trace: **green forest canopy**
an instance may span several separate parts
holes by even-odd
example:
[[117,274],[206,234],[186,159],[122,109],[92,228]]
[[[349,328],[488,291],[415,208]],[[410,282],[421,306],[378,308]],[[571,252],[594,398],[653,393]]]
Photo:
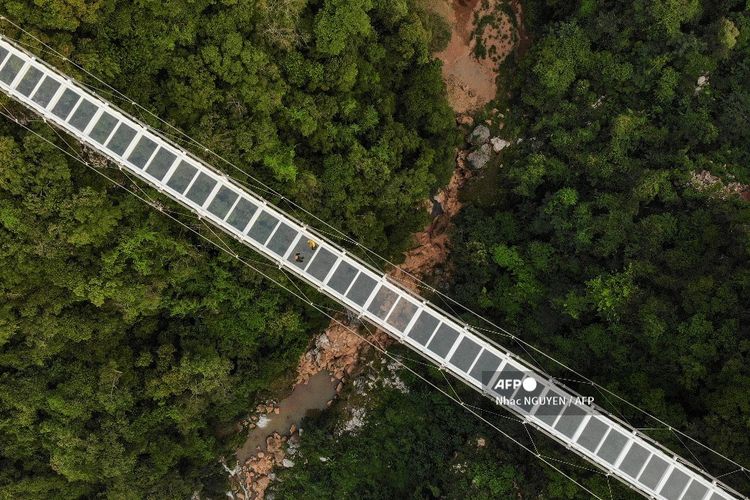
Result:
[[[453,258],[454,278],[453,295],[608,387],[740,463],[750,456],[750,422],[748,357],[749,211],[747,202],[721,192],[721,187],[697,190],[692,175],[705,170],[728,181],[748,182],[748,111],[750,107],[750,13],[745,2],[575,1],[525,1],[527,18],[536,35],[533,47],[511,74],[507,139],[524,139],[505,152],[496,177],[485,176],[467,190],[469,204],[455,225]],[[368,496],[375,484],[386,492],[372,497],[507,497],[588,498],[587,494],[555,474],[540,475],[535,458],[508,447],[504,439],[489,432],[487,448],[477,449],[476,439],[486,428],[476,428],[451,406],[423,391],[422,382],[411,381],[408,396],[385,390],[368,405],[369,416],[359,434],[333,439],[337,424],[329,415],[317,422],[301,445],[306,467],[284,472],[277,488],[284,498],[311,497],[329,490],[341,496]],[[574,477],[606,498],[612,487],[616,498],[632,495],[595,473],[578,470]],[[697,447],[692,447],[703,464],[720,474],[734,469]],[[672,433],[662,432],[657,437],[685,456],[692,457]],[[738,473],[722,478],[744,492],[750,487]],[[554,453],[542,439],[544,453]]]
[[[227,431],[277,379],[286,381],[311,333],[325,325],[321,318],[253,273],[32,134],[6,121],[0,126],[0,498],[72,498],[102,496],[114,498],[187,498],[221,472],[216,458],[231,453],[234,435]],[[392,254],[408,243],[407,236],[424,222],[418,204],[450,174],[455,137],[452,112],[444,99],[439,66],[428,57],[432,35],[428,16],[405,1],[338,0],[261,2],[159,1],[47,2],[42,9],[35,2],[0,1],[0,11],[154,112],[374,248]],[[62,146],[63,142],[39,121],[29,123],[39,133]],[[23,115],[22,109],[5,99],[3,103]],[[218,492],[225,487],[219,475]]]
[[[748,183],[750,13],[744,1],[657,0],[601,1],[527,0],[524,8],[536,42],[512,73],[506,136],[524,140],[505,151],[495,180],[483,179],[456,226],[453,295],[602,383],[732,458],[750,457],[748,343],[748,205],[738,198],[695,189],[691,173],[703,171]],[[0,310],[0,494],[7,496],[186,496],[206,480],[228,443],[217,431],[246,409],[250,400],[293,363],[319,319],[266,284],[26,133],[2,124],[0,198],[3,303]],[[438,65],[429,61],[432,22],[408,2],[322,1],[318,2],[221,3],[53,4],[47,11],[5,0],[3,10],[145,105],[373,247],[395,254],[422,220],[414,204],[446,179],[452,163],[453,117],[443,99]],[[375,401],[374,414],[389,426],[368,424],[359,437],[332,441],[333,423],[325,418],[311,426],[307,452],[330,452],[334,463],[288,470],[280,492],[293,497],[302,491],[393,496],[497,498],[511,491],[554,498],[582,498],[582,492],[555,474],[540,475],[535,458],[518,453],[494,434],[495,450],[455,455],[482,428],[471,423],[457,427],[458,413],[427,390],[406,395],[385,393]],[[588,486],[609,487],[598,475],[578,472]],[[404,459],[404,448],[417,452],[418,464]],[[459,476],[452,467],[459,458],[466,467]],[[435,431],[412,432],[420,421]]]
[[[740,463],[750,455],[750,349],[748,297],[750,293],[750,205],[738,196],[722,194],[720,185],[707,190],[697,189],[692,175],[706,170],[728,182],[750,183],[750,9],[745,1],[654,0],[562,2],[527,1],[528,13],[539,35],[510,83],[513,93],[506,131],[510,138],[523,140],[506,151],[495,184],[480,186],[477,202],[462,213],[454,237],[454,297],[475,306],[507,328],[586,375]],[[690,459],[690,454],[668,431],[653,435]],[[736,474],[725,479],[747,491],[750,485]],[[710,466],[715,458],[704,451],[699,456]]]
[[[503,152],[502,165],[469,186],[453,237],[453,296],[581,372],[742,464],[750,454],[748,297],[750,290],[750,206],[736,195],[725,195],[719,186],[697,189],[692,174],[707,171],[725,180],[750,184],[750,6],[744,1],[647,0],[529,0],[523,3],[526,21],[536,37],[532,48],[514,68],[506,68],[509,113],[502,133],[516,144]],[[368,397],[366,424],[356,435],[337,436],[337,416],[326,415],[308,426],[301,450],[306,466],[283,472],[276,490],[284,498],[312,498],[331,491],[337,497],[407,498],[590,498],[585,492],[487,429],[404,373],[410,394],[384,389]],[[569,472],[602,497],[638,497],[616,483],[574,464]],[[720,475],[737,469],[693,445],[698,461]],[[653,434],[689,460],[693,456],[671,432]],[[572,458],[540,438],[536,443],[544,453],[567,463]],[[747,479],[736,473],[721,478],[741,491],[750,491]],[[487,447],[477,447],[478,436],[487,437]],[[479,404],[457,388],[462,398]]]

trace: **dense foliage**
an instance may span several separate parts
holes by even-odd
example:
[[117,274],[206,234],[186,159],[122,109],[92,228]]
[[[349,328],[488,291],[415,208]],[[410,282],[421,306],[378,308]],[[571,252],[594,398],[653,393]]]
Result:
[[[216,458],[231,451],[232,422],[246,411],[257,393],[288,372],[307,340],[306,331],[322,327],[319,318],[254,274],[30,133],[9,122],[0,125],[0,498],[69,498],[102,496],[114,498],[185,498],[202,486],[203,477],[220,470]],[[452,115],[443,98],[438,65],[428,59],[434,22],[403,0],[238,2],[122,1],[44,3],[3,0],[0,10],[144,105],[374,247],[394,252],[421,221],[416,206],[445,177],[451,166]],[[29,125],[60,146],[65,143],[39,121]],[[22,109],[5,100],[3,104],[23,116]],[[125,180],[112,168],[106,174]],[[84,77],[69,64],[66,70]]]
[[306,343],[300,306],[247,269],[209,248],[199,248],[184,230],[131,196],[112,188],[100,177],[72,162],[58,150],[31,134],[19,133],[12,124],[2,124],[0,147],[0,291],[0,498],[93,496],[99,491],[118,498],[188,495],[207,465],[215,461],[224,427],[246,409],[256,391],[265,388],[289,366]]
[[[729,181],[750,182],[748,132],[750,93],[750,12],[744,1],[657,0],[560,2],[528,1],[528,9],[539,35],[512,82],[513,96],[506,130],[510,138],[523,140],[507,151],[491,186],[485,179],[478,201],[461,215],[455,238],[455,295],[570,365],[736,460],[750,456],[750,407],[748,401],[750,343],[747,298],[750,293],[750,206],[738,196],[724,193],[720,184],[706,190],[697,188],[693,175],[705,171]],[[669,432],[654,434],[690,459],[690,455]]]
[[[413,498],[467,498],[478,499],[511,498],[517,494],[534,495],[543,490],[548,479],[536,468],[526,472],[524,452],[428,385],[415,378],[404,370],[396,374],[411,388],[407,392],[394,388],[392,383],[379,385],[363,393],[351,392],[344,405],[304,422],[304,431],[294,468],[279,473],[279,481],[273,488],[274,497],[287,499],[350,498],[374,499]],[[394,380],[394,375],[387,370],[371,370],[367,375],[372,378]]]
[[[434,369],[420,370],[420,363],[405,363],[419,370],[421,378],[389,361],[377,369],[377,363],[370,363],[364,374],[351,386],[337,406],[317,417],[303,420],[303,435],[291,469],[278,471],[278,480],[271,489],[276,499],[347,498],[387,499],[400,498],[468,498],[480,500],[519,498],[581,499],[591,497],[587,492],[549,465],[559,468],[602,498],[639,498],[636,494],[601,474],[591,473],[586,463],[577,460],[565,449],[501,412],[483,396],[460,384],[446,385],[444,376]],[[460,398],[467,406],[461,407],[424,380]],[[410,358],[405,348],[394,348],[395,353]],[[544,456],[548,465],[542,465],[536,456],[537,451]],[[469,412],[467,408],[475,409],[486,421]]]

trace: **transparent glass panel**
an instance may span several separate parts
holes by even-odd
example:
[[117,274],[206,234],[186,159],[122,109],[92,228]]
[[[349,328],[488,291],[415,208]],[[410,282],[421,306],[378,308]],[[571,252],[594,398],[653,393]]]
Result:
[[68,117],[73,108],[80,98],[79,94],[76,93],[69,89],[66,89],[60,97],[52,110],[52,113],[64,120]]
[[543,400],[537,408],[534,414],[535,417],[550,426],[551,426],[564,407],[567,401],[565,397],[557,392],[550,390],[543,396]]
[[0,47],[0,65],[8,54],[8,50],[2,47]]
[[480,382],[484,386],[488,386],[492,381],[501,363],[500,358],[490,351],[484,350],[480,355],[480,356],[470,373],[471,377]]
[[708,491],[708,487],[707,487],[696,480],[694,480],[690,485],[683,496],[681,500],[702,500]]
[[369,312],[376,315],[378,318],[383,319],[387,316],[391,308],[395,303],[398,298],[397,294],[386,286],[382,285],[371,302],[368,308]]
[[468,337],[464,337],[450,359],[450,363],[457,368],[464,372],[468,372],[469,369],[479,353],[481,349],[480,345],[475,342]]
[[527,376],[526,379],[534,379],[536,383],[535,387],[528,391],[525,385],[527,383],[524,379],[521,386],[515,396],[515,399],[519,399],[517,407],[521,412],[526,413],[530,412],[531,410],[537,402],[536,400],[545,388],[540,379],[534,376]]
[[608,428],[609,427],[597,418],[591,418],[578,439],[579,444],[590,451],[594,451],[603,438]]
[[0,71],[0,80],[9,85],[13,82],[13,80],[20,70],[24,64],[22,59],[12,54],[9,59]]
[[300,269],[304,269],[314,258],[316,252],[319,247],[317,244],[311,247],[308,239],[303,235],[287,258],[288,261]]
[[69,124],[80,131],[84,131],[87,126],[97,111],[98,107],[89,101],[84,100],[78,107],[68,121]]
[[668,463],[656,455],[652,455],[651,459],[644,469],[639,478],[639,482],[640,482],[649,488],[654,489],[658,484],[668,468]]
[[569,438],[573,437],[575,433],[582,423],[587,412],[582,408],[574,404],[570,404],[562,413],[554,428]]
[[38,83],[41,79],[43,75],[41,71],[34,67],[30,66],[26,73],[17,86],[16,90],[25,96],[29,96]]
[[369,297],[376,285],[377,281],[364,273],[361,272],[348,292],[347,297],[358,305],[363,306]]
[[722,495],[716,492],[714,492],[711,497],[710,500],[729,500],[727,496]]
[[598,456],[613,465],[628,441],[627,437],[614,429],[612,429],[599,449]]
[[193,183],[185,196],[201,207],[216,185],[217,181],[203,172],[200,172],[197,179]]
[[252,238],[261,244],[264,244],[278,223],[278,219],[264,210],[259,216],[247,234]]
[[448,353],[453,345],[459,337],[459,332],[446,324],[442,324],[438,329],[427,347],[431,351],[437,355],[444,358]]
[[253,203],[245,198],[241,198],[226,220],[228,223],[240,231],[244,231],[252,217],[257,210],[257,206]]
[[312,261],[307,269],[307,273],[320,281],[323,281],[336,261],[337,260],[337,256],[324,248],[319,248]]
[[122,156],[137,134],[136,130],[127,125],[121,121],[120,125],[108,142],[107,147],[118,156]]
[[649,451],[637,443],[633,443],[620,465],[620,470],[632,477],[636,479],[644,464],[651,454]]
[[157,149],[157,144],[146,136],[142,136],[138,143],[132,151],[128,158],[129,161],[140,168],[144,167],[153,153]]
[[344,261],[342,261],[332,275],[327,284],[331,288],[341,294],[345,293],[347,289],[354,279],[358,272],[357,268]]
[[197,168],[190,164],[184,161],[181,161],[167,182],[167,186],[179,193],[184,193],[190,183],[197,173]]
[[668,500],[678,500],[681,496],[687,485],[690,480],[690,477],[680,469],[675,468],[670,475],[664,484],[660,492],[660,494]]
[[151,162],[147,166],[145,170],[148,173],[153,177],[161,181],[169,170],[177,158],[177,156],[166,149],[162,148],[157,151],[157,152]]
[[239,196],[237,193],[223,185],[208,207],[208,210],[219,218],[223,219]]
[[298,234],[297,231],[288,225],[282,222],[268,243],[267,248],[278,255],[283,257],[290,245],[291,246]]
[[103,144],[107,139],[112,131],[118,123],[117,119],[105,111],[94,126],[89,135],[92,139],[101,144]]
[[33,101],[41,106],[46,108],[60,86],[60,83],[47,76],[42,82],[32,97],[32,101]]
[[[507,398],[510,398],[513,394],[520,386],[523,379],[527,373],[526,371],[510,363],[506,363],[496,380],[491,389],[496,395]],[[488,381],[483,383],[489,383],[489,379]],[[485,377],[486,379],[490,377]]]
[[391,313],[387,320],[388,323],[402,333],[418,309],[417,306],[403,297],[401,297]]
[[434,316],[423,310],[415,322],[408,335],[411,338],[424,346],[430,338],[437,327],[439,322]]

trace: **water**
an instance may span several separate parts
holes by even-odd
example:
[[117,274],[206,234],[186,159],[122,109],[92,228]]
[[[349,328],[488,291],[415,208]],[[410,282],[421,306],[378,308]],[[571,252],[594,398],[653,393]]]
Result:
[[259,451],[266,451],[266,438],[276,432],[282,435],[288,434],[290,427],[295,424],[298,428],[304,417],[313,415],[327,408],[327,402],[333,399],[336,393],[337,380],[331,381],[332,375],[327,372],[320,372],[310,378],[307,384],[300,384],[295,386],[289,396],[279,403],[279,414],[272,413],[267,415],[260,416],[257,427],[251,430],[244,444],[237,452],[238,462],[243,463]]

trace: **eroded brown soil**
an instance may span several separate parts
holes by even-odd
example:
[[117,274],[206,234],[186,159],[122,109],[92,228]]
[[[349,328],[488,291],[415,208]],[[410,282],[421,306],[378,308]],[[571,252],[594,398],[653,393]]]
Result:
[[[499,67],[519,43],[526,41],[526,34],[521,30],[516,30],[515,26],[521,26],[522,14],[520,4],[516,2],[503,2],[483,0],[435,0],[429,7],[446,18],[453,28],[452,35],[447,48],[434,55],[443,62],[442,72],[451,105],[457,113],[466,113],[476,110],[493,99],[497,91],[497,79]],[[514,14],[513,20],[505,10],[499,8],[500,4],[508,5]],[[481,58],[476,56],[477,42],[481,44],[482,50]]]

